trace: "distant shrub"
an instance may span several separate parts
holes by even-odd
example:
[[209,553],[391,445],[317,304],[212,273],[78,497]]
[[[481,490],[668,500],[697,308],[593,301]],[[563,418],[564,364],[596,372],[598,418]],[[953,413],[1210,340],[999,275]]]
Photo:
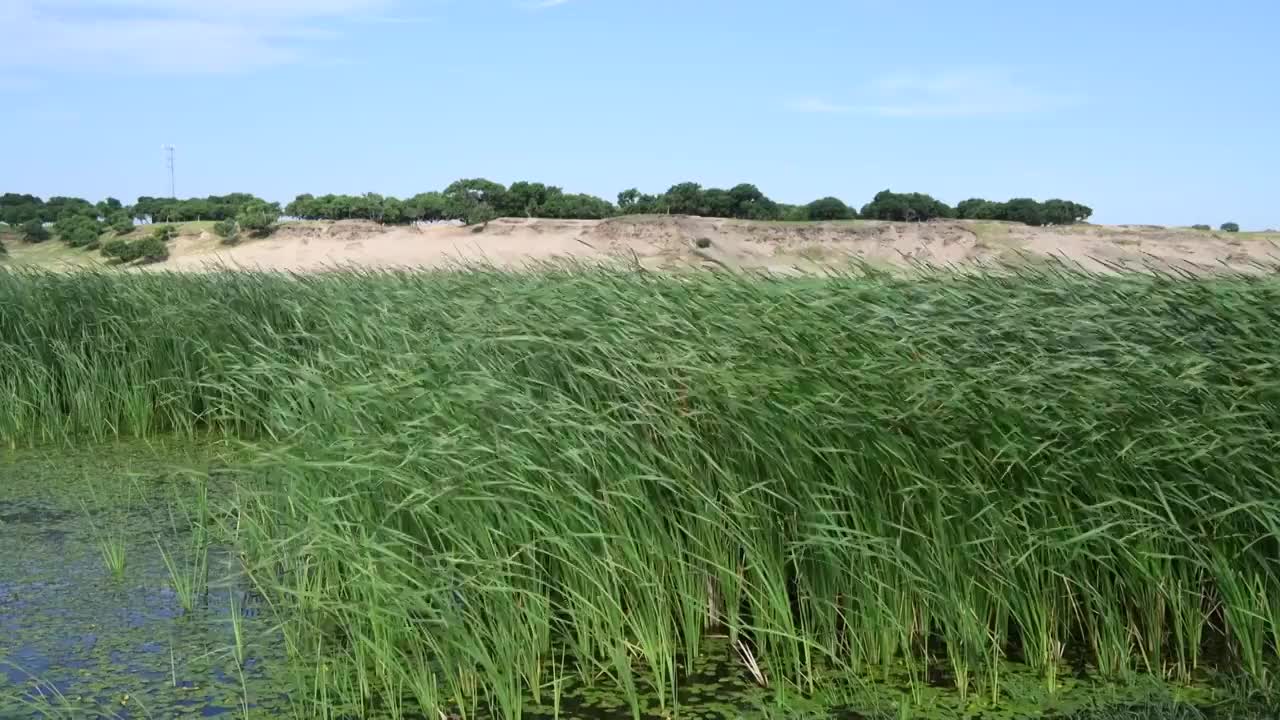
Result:
[[60,237],[69,247],[85,247],[92,243],[97,241],[102,229],[101,225],[95,220],[82,217],[78,217],[64,224],[60,221],[61,228],[59,231]]
[[132,231],[134,227],[133,219],[127,212],[121,211],[108,218],[107,223],[111,230],[120,235],[126,234]]
[[1234,233],[1240,231],[1240,228],[1238,224],[1234,222],[1226,222],[1221,225],[1220,228],[1221,231]]
[[177,228],[172,225],[166,224],[155,226],[148,239],[156,239],[163,243],[167,242],[173,239],[177,236]]
[[140,260],[147,262],[157,262],[167,259],[169,255],[168,247],[160,236],[153,235],[134,241],[130,241],[117,238],[102,244],[101,254],[120,263],[128,263]]
[[1209,231],[1213,228],[1206,224],[1197,224],[1190,227],[1194,230],[1205,231]]
[[213,231],[217,236],[221,238],[221,243],[225,245],[232,245],[239,241],[239,227],[235,220],[231,219],[227,219],[216,223],[213,227]]
[[852,219],[856,217],[855,211],[837,197],[825,197],[814,201],[805,206],[805,219],[813,221],[827,221]]
[[129,260],[139,260],[145,263],[161,262],[169,258],[169,250],[165,241],[158,236],[154,235],[134,242],[130,245]]
[[123,263],[130,263],[136,261],[140,256],[140,247],[141,241],[131,241],[126,244],[119,259]]
[[246,204],[236,216],[235,221],[239,228],[256,237],[264,237],[274,230],[281,214],[281,210],[278,203],[270,203],[259,200],[255,200]]
[[130,250],[131,245],[130,241],[118,238],[115,238],[101,244],[100,252],[105,257],[123,262],[125,257]]
[[41,220],[36,219],[25,222],[20,226],[21,234],[24,240],[29,243],[40,243],[48,240],[52,235]]

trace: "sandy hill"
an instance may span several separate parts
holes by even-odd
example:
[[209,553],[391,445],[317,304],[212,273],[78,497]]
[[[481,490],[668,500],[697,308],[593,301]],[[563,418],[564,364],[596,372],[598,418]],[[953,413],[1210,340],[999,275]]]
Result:
[[[1151,267],[1199,272],[1214,269],[1257,270],[1280,260],[1280,233],[1229,233],[1149,226],[1081,226],[1036,228],[1001,222],[947,220],[922,223],[855,221],[827,223],[757,222],[681,216],[634,216],[597,221],[500,219],[483,228],[450,225],[382,226],[369,221],[287,222],[269,238],[246,241],[235,247],[221,246],[206,223],[188,223],[173,243],[171,259],[153,269],[198,270],[220,265],[251,269],[311,271],[343,266],[374,267],[443,267],[460,262],[486,262],[509,268],[539,261],[569,259],[587,262],[619,262],[657,269],[704,266],[810,271],[858,260],[882,267],[901,266],[915,261],[935,264],[996,263],[1034,263],[1054,256],[1096,270]],[[13,263],[48,267],[97,264],[97,255],[71,250],[51,241],[35,247],[9,244]]]

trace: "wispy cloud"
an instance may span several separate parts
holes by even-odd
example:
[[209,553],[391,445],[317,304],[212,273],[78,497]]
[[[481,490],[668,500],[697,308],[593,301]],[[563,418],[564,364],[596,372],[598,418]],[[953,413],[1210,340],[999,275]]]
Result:
[[527,2],[523,3],[524,6],[531,9],[547,9],[560,6],[567,4],[571,0],[534,0],[531,2]]
[[297,61],[304,56],[308,42],[336,35],[333,23],[338,19],[377,22],[400,18],[384,14],[395,7],[395,0],[133,0],[0,0],[0,25],[5,28],[6,42],[0,44],[0,68],[84,70],[89,69],[128,73],[208,73],[231,72]]
[[803,98],[790,101],[785,106],[793,112],[833,114],[860,114],[887,117],[952,117],[1041,112],[1077,104],[1081,99],[1068,93],[1050,92],[1022,82],[1010,71],[990,68],[966,68],[929,73],[915,72],[900,72],[880,77],[870,83],[849,102],[838,102],[821,98]]

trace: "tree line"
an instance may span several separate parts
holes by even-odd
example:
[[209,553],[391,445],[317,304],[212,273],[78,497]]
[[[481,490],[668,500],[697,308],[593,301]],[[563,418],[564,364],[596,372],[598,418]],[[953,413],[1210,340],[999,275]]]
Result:
[[508,187],[483,178],[459,180],[442,191],[423,193],[403,199],[372,193],[361,195],[301,195],[283,209],[286,216],[304,219],[365,219],[387,224],[399,224],[423,221],[459,220],[471,225],[497,217],[519,217],[565,219],[598,219],[620,215],[673,214],[734,219],[783,221],[830,221],[860,218],[905,221],[925,221],[938,218],[1005,220],[1035,225],[1080,223],[1090,217],[1093,209],[1077,203],[1055,199],[1042,202],[1019,198],[1001,203],[973,198],[954,208],[926,194],[882,192],[859,210],[834,197],[824,197],[804,205],[792,205],[771,200],[753,184],[742,183],[729,189],[705,188],[694,182],[679,183],[660,194],[646,194],[634,188],[619,193],[615,203],[590,195],[565,193],[561,188],[534,182],[517,182]]
[[301,195],[283,208],[287,217],[318,220],[365,219],[387,224],[457,220],[470,224],[482,223],[497,217],[521,217],[567,219],[603,219],[617,214],[617,208],[609,201],[591,195],[567,193],[560,188],[536,182],[515,182],[510,187],[482,178],[457,180],[442,191],[422,193],[403,199],[372,193],[361,195]]
[[12,226],[19,226],[30,222],[55,223],[70,217],[88,218],[123,228],[126,222],[131,226],[135,222],[181,222],[201,220],[217,221],[236,218],[249,204],[266,202],[248,193],[233,193],[228,195],[183,199],[139,197],[134,205],[125,206],[119,199],[109,197],[98,203],[71,197],[52,197],[47,200],[28,194],[6,193],[0,196],[0,221]]
[[[56,197],[46,201],[29,194],[6,193],[0,196],[0,222],[16,228],[22,239],[29,243],[43,242],[55,237],[72,247],[101,251],[103,256],[114,262],[158,262],[169,256],[167,243],[177,236],[176,228],[168,223],[192,220],[218,220],[214,230],[229,244],[236,242],[243,230],[255,235],[268,234],[274,227],[282,213],[279,205],[245,193],[180,200],[141,197],[135,205],[126,207],[116,198],[108,198],[96,204],[77,198]],[[163,221],[143,236],[130,239],[124,237],[137,227],[136,221],[150,222]]]
[[1001,202],[973,198],[952,207],[926,194],[883,191],[859,209],[834,196],[799,205],[776,202],[751,183],[743,183],[727,189],[703,186],[694,182],[679,183],[656,195],[633,188],[622,191],[614,202],[588,194],[569,193],[556,186],[524,180],[507,186],[481,177],[458,180],[444,189],[401,198],[372,193],[357,195],[300,195],[283,207],[247,193],[180,199],[142,196],[131,206],[111,197],[96,203],[73,197],[52,197],[47,200],[29,194],[7,193],[0,195],[0,222],[20,228],[28,241],[40,242],[53,234],[76,247],[92,246],[100,235],[109,230],[122,235],[138,223],[167,223],[205,220],[218,222],[218,233],[230,242],[238,238],[242,229],[254,234],[267,233],[280,216],[319,220],[364,219],[386,224],[445,221],[481,224],[498,217],[592,219],[641,214],[682,214],[708,217],[782,221],[832,221],[858,219],[918,221],[946,218],[1012,221],[1033,225],[1068,225],[1088,220],[1093,209],[1070,200],[1017,198]]

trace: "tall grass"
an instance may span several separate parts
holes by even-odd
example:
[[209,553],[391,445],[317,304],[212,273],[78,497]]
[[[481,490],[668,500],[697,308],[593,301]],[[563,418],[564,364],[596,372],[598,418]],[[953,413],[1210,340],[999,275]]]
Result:
[[552,687],[558,705],[561,674],[621,688],[638,717],[642,689],[676,711],[679,684],[711,635],[727,635],[750,675],[774,693],[810,693],[904,669],[918,698],[927,668],[944,666],[961,695],[999,702],[1006,661],[1026,663],[1049,694],[1059,690],[1069,656],[1085,655],[1094,674],[1121,681],[1137,672],[1191,679],[1202,671],[1209,634],[1227,641],[1232,656],[1214,662],[1272,689],[1280,618],[1280,281],[1269,277],[1096,277],[1052,267],[990,275],[843,276],[803,280],[576,271],[341,274],[305,277],[235,274],[192,276],[0,275],[0,367],[0,403],[19,411],[0,420],[0,437],[12,444],[212,430],[257,442],[259,452],[231,498],[253,579],[283,615],[291,655],[318,668],[307,682],[318,713],[373,706],[396,713],[408,697],[429,713],[474,714],[480,704],[517,719],[530,699]]

